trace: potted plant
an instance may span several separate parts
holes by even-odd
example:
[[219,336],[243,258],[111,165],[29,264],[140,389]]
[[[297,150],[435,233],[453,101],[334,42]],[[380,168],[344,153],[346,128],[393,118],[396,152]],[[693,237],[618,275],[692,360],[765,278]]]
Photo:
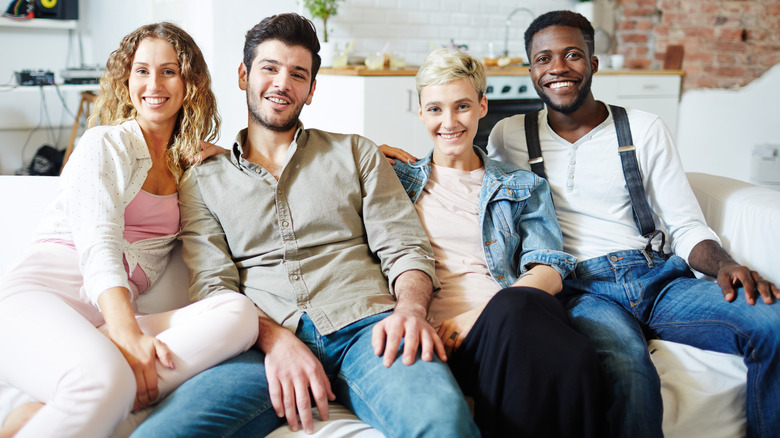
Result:
[[330,18],[337,15],[338,9],[338,3],[345,1],[343,0],[302,0],[303,4],[309,11],[313,19],[321,19],[323,24],[323,42],[328,42],[328,32],[327,23]]
[[321,49],[320,54],[322,61],[322,66],[327,67],[332,65],[332,61],[337,51],[335,43],[330,43],[328,37],[328,20],[332,17],[337,15],[339,3],[345,0],[301,0],[304,6],[310,12],[312,19],[321,19],[323,26]]

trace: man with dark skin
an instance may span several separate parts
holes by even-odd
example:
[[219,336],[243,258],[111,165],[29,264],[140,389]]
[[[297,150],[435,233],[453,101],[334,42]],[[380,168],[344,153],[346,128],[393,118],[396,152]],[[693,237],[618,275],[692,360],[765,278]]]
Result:
[[[564,238],[564,250],[580,260],[574,273],[565,282],[561,296],[575,327],[593,341],[614,386],[615,402],[611,413],[612,431],[615,436],[662,437],[662,405],[659,380],[646,346],[646,337],[655,337],[709,350],[742,355],[747,366],[747,436],[768,436],[780,427],[780,365],[777,360],[780,343],[780,306],[773,304],[780,295],[777,287],[752,270],[735,262],[720,245],[717,237],[708,228],[687,180],[669,132],[657,116],[637,110],[626,109],[643,188],[656,227],[670,237],[672,254],[665,254],[662,239],[642,237],[633,218],[632,203],[621,166],[613,109],[593,97],[590,87],[593,74],[598,71],[599,59],[594,55],[593,28],[583,16],[569,11],[554,11],[538,17],[524,34],[533,85],[547,108],[537,113],[539,137],[544,164]],[[524,114],[501,120],[492,130],[488,145],[489,156],[529,168]],[[695,279],[689,267],[715,278],[717,282]]]

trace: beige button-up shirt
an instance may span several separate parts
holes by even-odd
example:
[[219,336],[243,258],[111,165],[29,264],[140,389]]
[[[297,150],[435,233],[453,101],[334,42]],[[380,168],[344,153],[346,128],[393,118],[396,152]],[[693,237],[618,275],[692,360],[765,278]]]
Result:
[[391,167],[375,145],[363,137],[299,128],[289,149],[278,182],[267,170],[242,158],[246,129],[239,133],[232,150],[191,169],[186,173],[180,186],[183,256],[190,270],[190,293],[193,300],[228,291],[242,292],[275,321],[294,331],[302,314],[307,313],[321,334],[329,334],[358,320],[394,308],[392,285],[397,276],[407,270],[420,270],[432,277],[436,290],[439,285],[435,278],[432,250],[412,204]]

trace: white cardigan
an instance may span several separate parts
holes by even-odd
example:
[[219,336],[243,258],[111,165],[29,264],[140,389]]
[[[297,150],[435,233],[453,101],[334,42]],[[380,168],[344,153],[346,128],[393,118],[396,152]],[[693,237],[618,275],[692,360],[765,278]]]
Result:
[[61,191],[43,219],[37,234],[37,239],[59,239],[73,241],[77,250],[86,294],[96,307],[99,294],[112,287],[124,287],[130,290],[128,276],[123,265],[123,255],[127,260],[131,273],[139,264],[152,285],[165,268],[177,234],[142,240],[131,244],[123,238],[125,208],[141,190],[153,163],[140,127],[134,119],[115,126],[97,126],[86,131],[79,142],[61,176]]

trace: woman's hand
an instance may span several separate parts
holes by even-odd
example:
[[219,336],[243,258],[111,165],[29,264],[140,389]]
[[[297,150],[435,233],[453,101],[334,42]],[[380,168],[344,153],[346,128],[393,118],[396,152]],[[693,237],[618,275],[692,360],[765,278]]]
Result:
[[402,161],[406,163],[414,162],[418,159],[404,150],[399,148],[395,148],[385,144],[382,145],[378,146],[380,150],[387,158],[390,164],[394,164],[394,158]]
[[474,325],[484,309],[486,305],[482,305],[474,308],[453,318],[444,321],[441,325],[438,331],[438,335],[444,343],[446,353],[449,358],[452,352],[457,350]]
[[129,364],[135,376],[137,387],[137,392],[133,410],[137,410],[147,407],[156,401],[159,396],[158,378],[156,364],[157,358],[166,368],[174,369],[174,364],[172,358],[172,353],[165,343],[154,337],[143,334],[140,330],[136,333],[121,333],[114,336],[110,334],[110,338],[119,349]]
[[228,150],[218,146],[201,140],[199,148],[200,152],[194,156],[190,160],[190,164],[193,165],[201,162],[213,156],[223,153]]
[[126,359],[134,374],[137,386],[137,392],[133,410],[137,410],[148,406],[157,400],[159,393],[156,363],[158,358],[162,365],[170,369],[174,369],[173,356],[166,344],[154,337],[144,334],[137,323],[133,309],[131,305],[129,291],[123,287],[115,287],[103,291],[98,298],[99,306],[106,322],[105,326],[101,329],[117,347]]

